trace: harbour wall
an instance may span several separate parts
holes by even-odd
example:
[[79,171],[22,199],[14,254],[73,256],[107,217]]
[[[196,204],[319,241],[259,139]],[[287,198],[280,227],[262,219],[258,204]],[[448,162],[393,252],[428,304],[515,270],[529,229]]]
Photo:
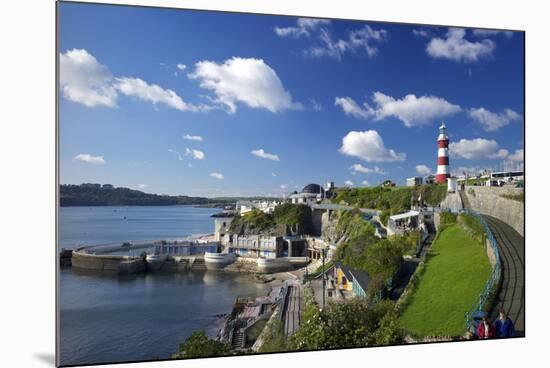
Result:
[[127,272],[132,273],[145,271],[146,263],[142,258],[138,257],[123,256],[90,254],[82,251],[73,251],[71,262],[73,267],[84,269],[111,272]]
[[496,187],[470,186],[466,186],[464,192],[471,208],[478,213],[495,217],[508,224],[514,228],[521,236],[524,236],[524,202],[502,197],[502,195],[517,195],[523,193],[524,190],[520,188]]

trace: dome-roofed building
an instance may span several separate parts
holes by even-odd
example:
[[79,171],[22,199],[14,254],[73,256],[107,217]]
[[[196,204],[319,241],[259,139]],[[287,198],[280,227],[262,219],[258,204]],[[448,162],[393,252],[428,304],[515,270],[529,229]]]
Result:
[[331,198],[333,194],[334,183],[330,181],[325,189],[321,185],[313,183],[307,185],[303,187],[302,191],[299,193],[293,192],[288,198],[292,203],[297,204],[312,204],[322,202],[324,199]]
[[302,190],[301,193],[320,194],[324,193],[325,191],[319,184],[315,184],[314,183],[306,185]]

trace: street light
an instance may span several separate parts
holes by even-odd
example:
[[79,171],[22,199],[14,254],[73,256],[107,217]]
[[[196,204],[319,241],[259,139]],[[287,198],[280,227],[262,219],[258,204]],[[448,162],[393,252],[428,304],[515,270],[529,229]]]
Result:
[[325,262],[326,252],[326,248],[323,248],[322,251],[322,286],[323,290],[322,297],[322,307],[324,310],[325,306],[325,291],[326,283],[325,276],[326,278],[325,271]]

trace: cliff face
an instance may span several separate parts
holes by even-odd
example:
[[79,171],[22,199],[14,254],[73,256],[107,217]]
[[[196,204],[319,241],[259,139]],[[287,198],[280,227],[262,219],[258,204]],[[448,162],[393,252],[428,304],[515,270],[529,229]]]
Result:
[[328,243],[337,244],[342,241],[345,237],[337,228],[338,221],[338,217],[335,212],[329,214],[329,210],[323,213],[321,220],[322,228],[321,237]]

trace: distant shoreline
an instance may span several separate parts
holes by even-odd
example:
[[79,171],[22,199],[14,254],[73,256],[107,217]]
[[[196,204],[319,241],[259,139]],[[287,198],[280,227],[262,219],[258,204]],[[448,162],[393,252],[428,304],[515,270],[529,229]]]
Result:
[[222,208],[226,206],[233,206],[240,200],[268,199],[265,197],[223,197],[213,198],[181,195],[170,195],[146,193],[138,190],[121,187],[115,187],[110,184],[103,184],[85,183],[79,185],[65,184],[61,184],[59,188],[59,204],[61,207],[114,206],[160,206],[187,205],[205,208]]
[[150,207],[181,206],[199,208],[224,208],[227,204],[221,204],[223,203],[217,204],[147,204],[149,203],[139,204],[134,203],[130,204],[69,204],[71,205],[63,204],[59,204],[59,207],[141,207]]

